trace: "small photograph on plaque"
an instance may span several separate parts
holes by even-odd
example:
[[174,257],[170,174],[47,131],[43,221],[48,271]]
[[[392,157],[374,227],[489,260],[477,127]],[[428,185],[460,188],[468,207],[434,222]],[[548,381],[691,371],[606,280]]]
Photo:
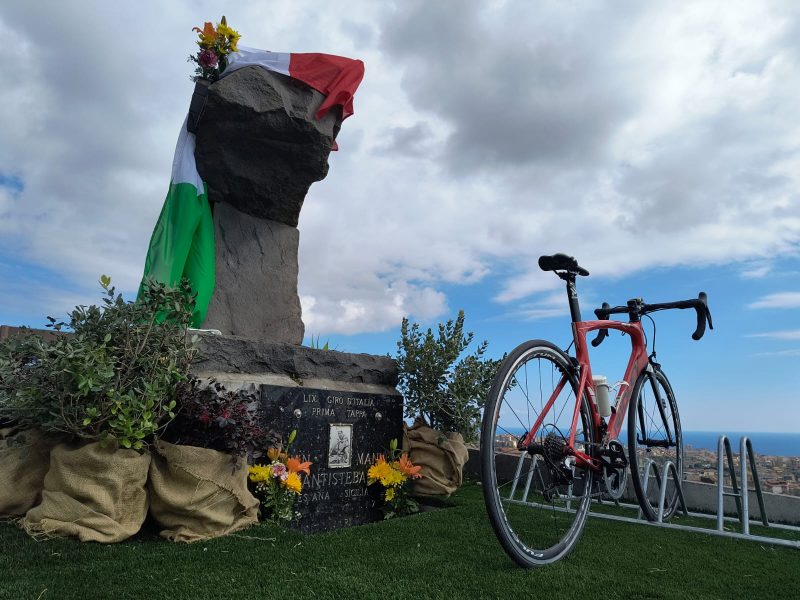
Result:
[[352,450],[352,424],[330,424],[328,463],[328,468],[343,468],[351,466]]

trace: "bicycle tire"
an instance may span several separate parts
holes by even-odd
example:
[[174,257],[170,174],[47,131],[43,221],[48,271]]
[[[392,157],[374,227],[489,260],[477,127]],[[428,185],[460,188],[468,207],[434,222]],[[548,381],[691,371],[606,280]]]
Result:
[[[673,390],[666,376],[658,367],[641,373],[634,386],[629,407],[628,422],[628,456],[632,483],[643,514],[650,521],[657,521],[660,496],[660,477],[668,460],[675,465],[680,481],[683,476],[682,467],[683,459],[682,435],[679,414]],[[668,478],[664,504],[663,520],[670,518],[676,510],[678,503],[678,490],[673,478]],[[668,440],[667,431],[671,432],[674,445],[668,448],[655,447],[642,444],[639,436],[644,429],[647,439],[662,443]],[[658,466],[658,475],[644,472],[649,458]],[[658,391],[663,411],[658,410],[656,391]],[[647,475],[651,477],[646,492],[644,480]]]
[[[532,340],[519,345],[503,361],[493,383],[483,415],[481,438],[482,487],[489,520],[502,547],[517,564],[524,567],[542,566],[560,560],[573,549],[583,530],[591,501],[592,470],[572,467],[572,486],[559,482],[560,465],[554,460],[515,450],[519,432],[531,427],[540,413],[546,413],[536,439],[543,440],[546,433],[559,443],[569,436],[578,385],[570,357],[555,345],[541,340]],[[583,394],[577,428],[575,446],[587,453],[591,452],[594,436],[588,396]],[[545,389],[549,387],[547,398],[552,395],[556,378],[566,377],[566,381],[549,410],[546,410]],[[512,412],[522,426],[510,429],[506,422],[510,420]],[[513,408],[515,402],[526,411],[524,420]],[[538,374],[539,386],[530,388],[528,384]],[[521,498],[517,498],[517,487],[521,490]]]

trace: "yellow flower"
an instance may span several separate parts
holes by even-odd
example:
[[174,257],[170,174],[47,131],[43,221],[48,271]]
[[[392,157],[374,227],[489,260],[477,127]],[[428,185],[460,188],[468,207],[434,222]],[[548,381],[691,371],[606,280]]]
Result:
[[236,43],[241,37],[239,33],[228,26],[226,22],[221,22],[217,27],[216,31],[217,35],[227,39],[230,41],[232,49],[235,51],[235,47]]
[[395,495],[395,489],[392,487],[386,489],[385,493],[385,497],[384,497],[386,502],[389,502],[394,499]]
[[406,480],[406,476],[398,470],[394,464],[389,466],[388,471],[380,478],[381,484],[388,488],[400,485]]
[[296,494],[300,494],[302,489],[302,483],[300,478],[297,473],[289,473],[286,479],[282,481],[283,486]]
[[254,482],[266,482],[270,480],[271,474],[271,470],[270,466],[261,465],[257,464],[252,466],[248,468],[249,475],[249,479]]
[[382,481],[391,469],[390,465],[385,460],[384,455],[378,456],[374,465],[369,468],[367,473],[370,485],[376,481]]

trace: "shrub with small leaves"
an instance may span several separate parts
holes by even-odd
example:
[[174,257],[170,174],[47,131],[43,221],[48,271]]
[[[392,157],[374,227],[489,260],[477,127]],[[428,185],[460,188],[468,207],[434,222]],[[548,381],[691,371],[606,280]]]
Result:
[[49,327],[58,332],[71,331],[48,342],[35,335],[19,336],[0,342],[0,419],[11,419],[23,426],[29,426],[79,439],[98,440],[104,445],[113,437],[124,448],[143,450],[150,439],[174,416],[176,385],[186,378],[195,352],[185,338],[195,305],[192,289],[186,280],[174,288],[152,281],[147,283],[137,301],[128,303],[112,288],[110,278],[103,275],[99,281],[104,291],[103,306],[77,306],[66,324],[49,317]]
[[467,442],[477,441],[481,417],[481,412],[493,380],[500,364],[499,360],[483,358],[489,343],[483,341],[473,353],[459,359],[475,337],[473,333],[463,333],[465,315],[462,309],[455,320],[450,320],[438,326],[438,337],[429,329],[424,334],[417,323],[410,324],[407,318],[403,318],[396,360],[399,374],[398,390],[404,395],[406,418],[420,417],[433,428],[445,432],[459,432]]

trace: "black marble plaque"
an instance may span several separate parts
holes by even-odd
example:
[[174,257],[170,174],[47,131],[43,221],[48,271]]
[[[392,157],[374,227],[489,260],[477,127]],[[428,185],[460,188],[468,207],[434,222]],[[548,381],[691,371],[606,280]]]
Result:
[[303,475],[303,489],[294,506],[301,515],[295,526],[303,532],[320,532],[380,520],[383,515],[379,508],[379,490],[367,486],[367,470],[379,454],[385,453],[392,437],[401,441],[403,410],[402,397],[398,396],[318,389],[261,385],[261,395],[268,426],[282,431],[285,437],[292,429],[297,429],[297,437],[289,452],[313,463],[310,476]]

